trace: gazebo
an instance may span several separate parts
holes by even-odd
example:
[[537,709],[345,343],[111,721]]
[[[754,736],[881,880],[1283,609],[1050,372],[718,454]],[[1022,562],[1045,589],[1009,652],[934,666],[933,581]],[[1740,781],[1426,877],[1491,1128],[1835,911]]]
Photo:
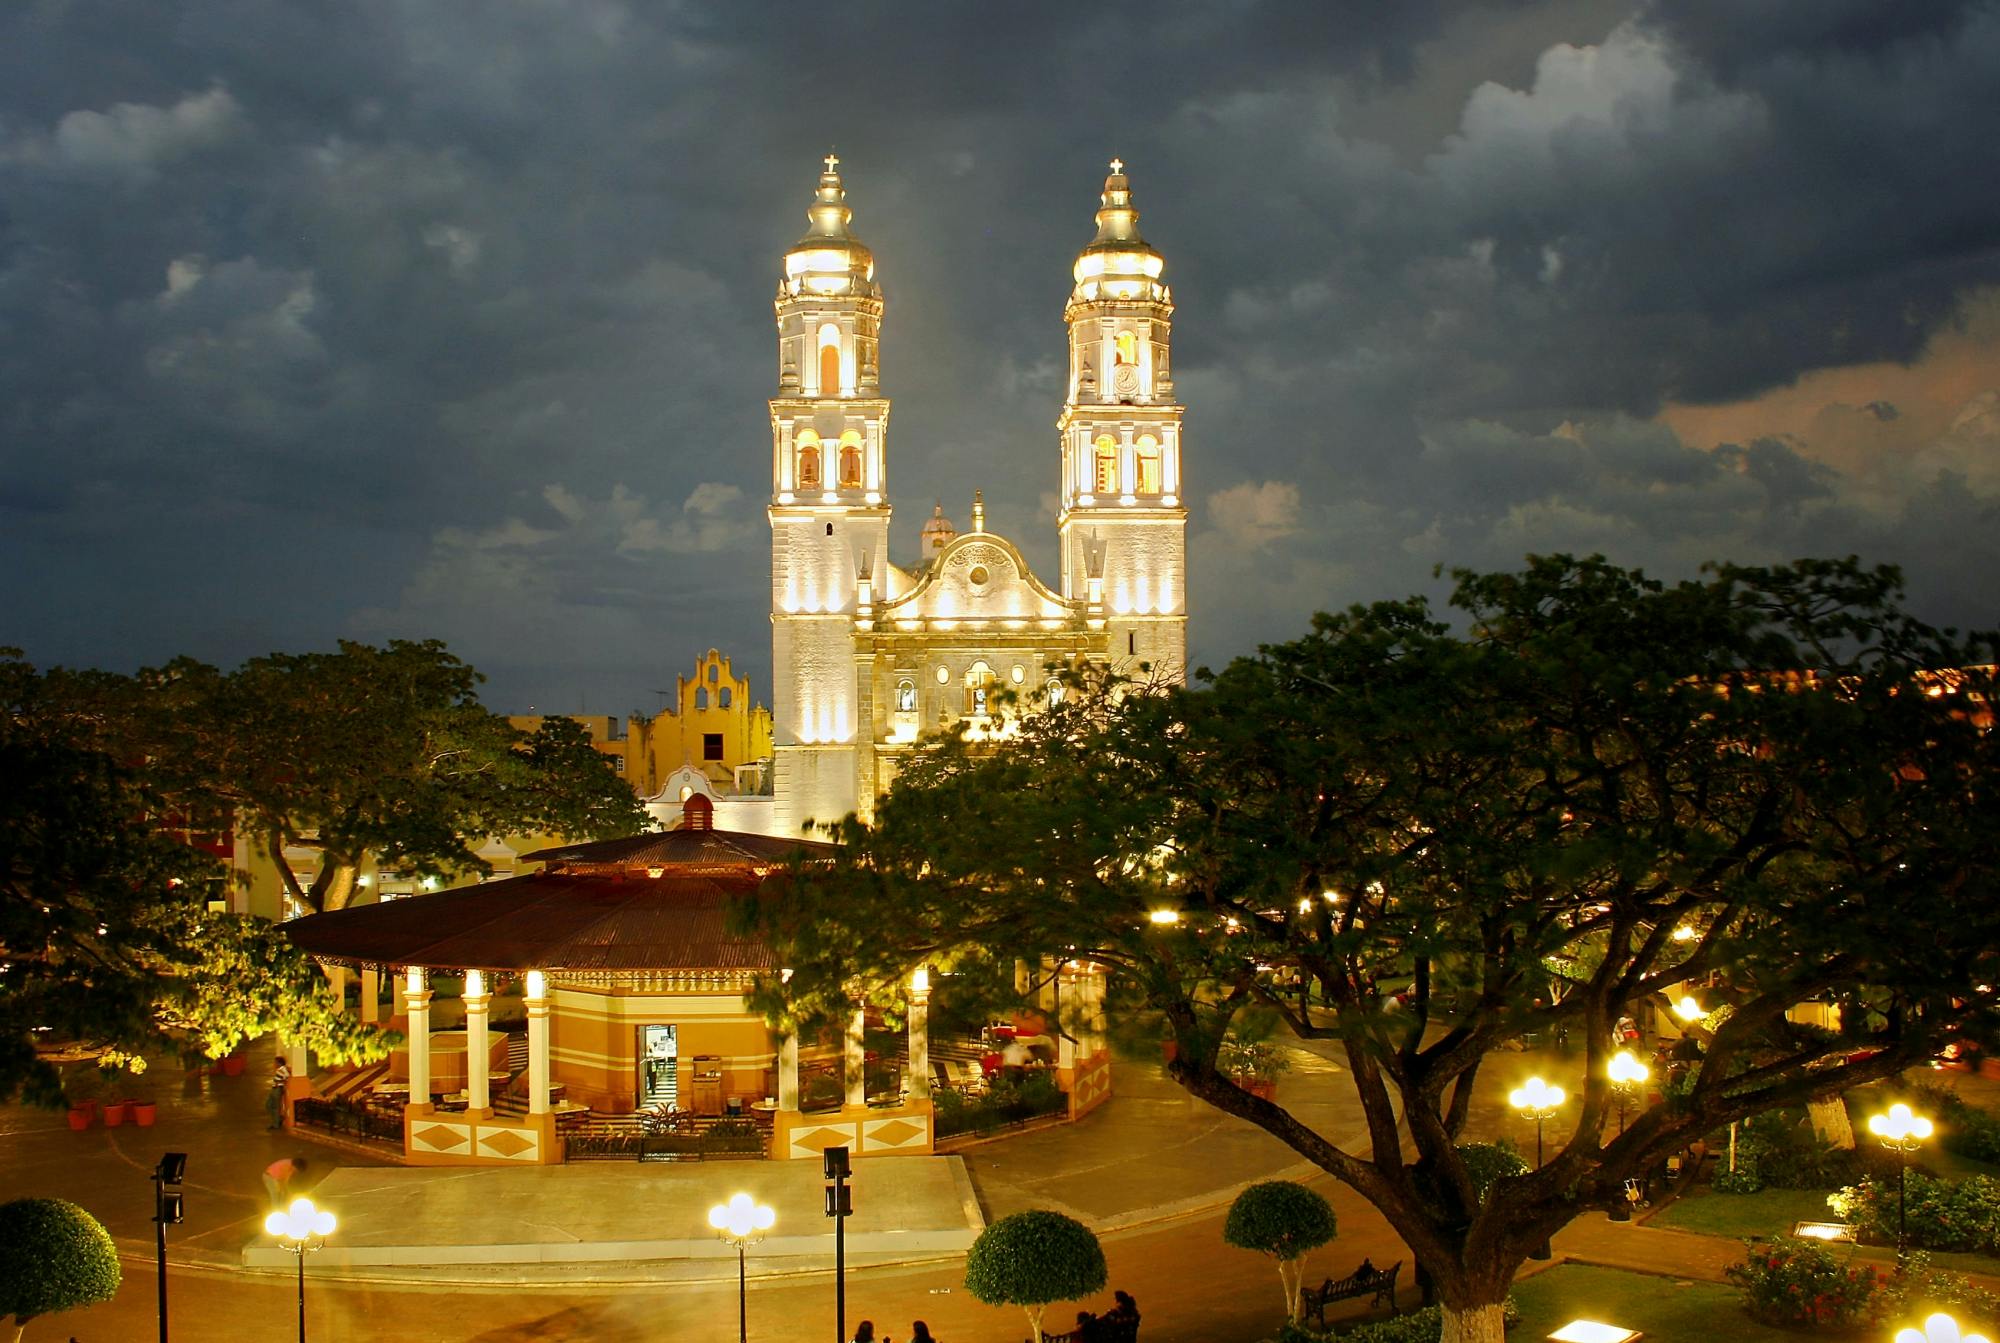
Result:
[[[831,845],[714,830],[708,800],[691,796],[678,829],[614,840],[555,847],[525,855],[545,865],[539,873],[318,914],[284,925],[293,943],[326,965],[391,975],[408,1047],[391,1061],[389,1088],[405,1086],[404,1159],[415,1164],[537,1164],[563,1160],[557,1117],[567,1113],[625,1114],[656,1106],[708,1115],[770,1115],[774,1157],[810,1157],[826,1146],[844,1143],[857,1152],[933,1150],[924,982],[920,973],[911,987],[908,1063],[902,1094],[889,1104],[868,1104],[858,1009],[841,1052],[845,1103],[837,1113],[799,1112],[799,1040],[774,1034],[743,999],[754,975],[779,969],[768,946],[730,933],[726,910],[788,864],[824,858]],[[496,1106],[492,1085],[518,1079],[507,1063],[508,1038],[489,1029],[492,989],[505,982],[519,987],[526,1018],[525,1107]],[[438,976],[463,976],[464,1032],[431,1031],[431,980]]]

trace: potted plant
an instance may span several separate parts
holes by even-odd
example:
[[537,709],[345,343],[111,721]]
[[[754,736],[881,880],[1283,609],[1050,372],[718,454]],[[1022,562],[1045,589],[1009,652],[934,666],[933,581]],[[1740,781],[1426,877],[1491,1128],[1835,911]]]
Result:
[[1226,1040],[1218,1052],[1218,1067],[1240,1088],[1266,1100],[1274,1100],[1278,1076],[1290,1067],[1290,1060],[1267,1041]]
[[130,1102],[125,1100],[107,1101],[102,1108],[104,1126],[108,1128],[122,1126],[129,1114]]
[[89,1128],[95,1120],[97,1113],[97,1107],[95,1101],[77,1101],[68,1108],[68,1125],[74,1131],[83,1131]]
[[152,1100],[128,1099],[125,1103],[129,1110],[132,1121],[137,1127],[150,1127],[155,1124],[157,1116],[157,1103]]

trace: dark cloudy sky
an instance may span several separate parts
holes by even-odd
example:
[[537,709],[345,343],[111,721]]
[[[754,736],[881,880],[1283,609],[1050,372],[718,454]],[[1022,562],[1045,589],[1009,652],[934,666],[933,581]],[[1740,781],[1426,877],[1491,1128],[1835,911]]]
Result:
[[128,667],[186,652],[218,663],[348,638],[440,637],[489,675],[494,707],[629,713],[718,644],[767,687],[768,397],[776,387],[770,296],[830,142],[889,299],[882,372],[895,406],[888,468],[902,556],[936,498],[963,524],[972,488],[986,489],[991,523],[1051,569],[1063,304],[1109,156],[1122,154],[1178,302],[1176,374],[1187,409],[1193,655],[1209,662],[1303,630],[1311,610],[1431,588],[1434,565],[1508,566],[1530,551],[1594,550],[1674,576],[1716,556],[1751,561],[1852,552],[1905,565],[1920,609],[1960,624],[2000,622],[2000,5],[1949,0],[1397,0],[1165,3],[698,4],[687,0],[9,0],[0,15],[0,630],[36,661]]

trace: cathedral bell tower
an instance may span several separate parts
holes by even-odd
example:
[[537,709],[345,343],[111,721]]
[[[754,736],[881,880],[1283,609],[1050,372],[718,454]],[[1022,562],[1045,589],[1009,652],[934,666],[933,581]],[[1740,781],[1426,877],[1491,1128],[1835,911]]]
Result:
[[780,834],[797,834],[804,821],[835,822],[856,808],[855,739],[860,725],[851,651],[858,577],[883,574],[887,564],[886,433],[890,404],[879,392],[879,336],[884,307],[871,252],[853,234],[837,157],[828,154],[809,213],[810,229],[787,253],[774,305],[778,336],[778,392],[770,402],[773,462],[771,503],[775,826]]
[[1095,236],[1079,255],[1073,269],[1074,286],[1064,312],[1069,338],[1068,397],[1057,422],[1061,447],[1060,530],[1064,597],[1085,606],[1093,622],[1102,619],[1113,664],[1136,674],[1140,662],[1177,681],[1185,676],[1186,568],[1181,446],[1182,407],[1175,400],[1170,361],[1172,294],[1161,280],[1165,259],[1140,236],[1128,176],[1115,158],[1103,186]]

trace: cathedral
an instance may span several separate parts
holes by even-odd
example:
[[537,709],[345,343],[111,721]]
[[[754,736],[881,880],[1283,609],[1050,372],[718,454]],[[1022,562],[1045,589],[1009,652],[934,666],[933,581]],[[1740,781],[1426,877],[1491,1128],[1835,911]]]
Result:
[[1004,687],[1020,691],[1025,706],[1062,692],[1059,668],[1088,661],[1176,680],[1185,674],[1186,573],[1180,406],[1175,399],[1170,360],[1172,294],[1162,279],[1164,258],[1142,238],[1125,165],[1113,159],[1100,198],[1095,235],[1077,256],[1064,318],[1068,334],[1067,395],[1057,417],[1060,573],[1052,584],[1032,573],[1015,543],[989,530],[976,493],[968,530],[960,534],[938,508],[923,528],[920,553],[899,564],[890,556],[889,401],[882,388],[881,335],[886,303],[872,252],[856,237],[836,157],[827,156],[803,237],[786,254],[774,304],[778,338],[778,390],[771,402],[772,480],[773,773],[768,833],[786,835],[857,812],[866,817],[918,737],[965,722],[974,735],[989,729],[988,696]]

